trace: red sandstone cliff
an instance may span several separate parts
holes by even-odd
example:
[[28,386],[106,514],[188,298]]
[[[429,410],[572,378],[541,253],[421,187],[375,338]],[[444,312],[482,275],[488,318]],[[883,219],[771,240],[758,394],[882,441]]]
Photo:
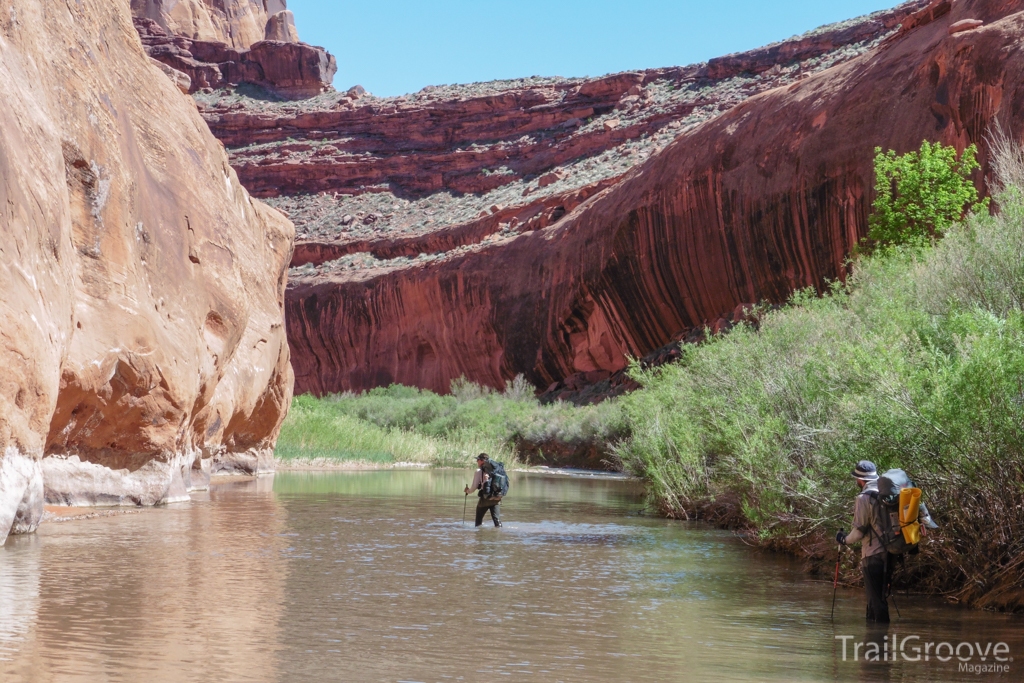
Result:
[[283,324],[284,293],[294,227],[276,211],[251,198],[238,182],[221,145],[211,136],[192,103],[146,57],[133,26],[128,0],[82,0],[68,5],[40,0],[0,0],[0,222],[5,240],[0,246],[0,365],[0,542],[9,531],[30,531],[39,523],[43,501],[78,504],[152,504],[186,498],[190,488],[203,485],[212,468],[239,467],[254,472],[267,462],[291,397],[292,375]]
[[284,99],[303,99],[330,90],[337,67],[335,58],[323,48],[299,42],[293,14],[288,10],[284,0],[132,0],[132,10],[136,27],[147,53],[176,83],[183,92],[192,92],[242,84],[254,85]]
[[[299,244],[309,263],[297,269],[286,307],[299,390],[320,393],[399,382],[443,391],[459,375],[496,387],[520,371],[542,389],[583,372],[603,377],[622,368],[628,355],[640,356],[671,341],[679,332],[717,320],[747,301],[782,301],[794,290],[842,275],[842,262],[867,227],[874,146],[909,151],[926,138],[956,145],[981,144],[993,120],[1020,131],[1024,24],[1018,1],[961,0],[913,6],[898,31],[865,52],[835,61],[831,67],[728,101],[665,147],[647,146],[649,156],[612,187],[564,210],[543,228],[523,232],[507,218],[487,238],[466,240],[459,248],[387,260],[386,244],[315,266],[329,230],[317,212],[331,216],[333,196],[277,201],[303,223],[300,232],[317,230],[317,246]],[[386,133],[372,133],[404,113],[400,101],[336,142],[331,123],[359,113],[309,111],[269,117],[267,126],[252,126],[251,112],[230,113],[222,103],[204,109],[216,132],[232,145],[237,128],[249,127],[254,145],[233,152],[243,177],[254,181],[258,169],[282,188],[366,192],[382,182],[420,192],[441,188],[472,190],[459,179],[502,160],[518,188],[540,192],[541,155],[557,166],[560,150],[589,136],[613,134],[620,125],[545,137],[551,123],[535,124],[540,133],[496,152],[497,145],[467,146],[475,125],[531,126],[530,117],[495,116],[495,111],[530,112],[521,100],[508,103],[497,97],[454,132],[470,131],[456,149],[431,156],[420,151],[437,126],[406,127],[409,150],[391,149]],[[382,209],[348,217],[334,249],[367,237],[359,231],[391,220],[392,234],[414,233],[430,245],[422,224],[394,224],[414,210],[387,194]],[[553,102],[538,101],[534,116],[566,117],[582,104],[579,91]],[[710,64],[692,78],[712,79],[709,69],[779,72],[759,57],[739,68],[735,58]],[[270,123],[304,134],[282,150],[260,147]],[[981,27],[950,34],[950,26],[971,18]],[[484,216],[457,222],[468,235]],[[511,209],[497,204],[481,213],[502,216]],[[410,205],[427,214],[432,206],[418,199]],[[637,127],[664,131],[637,116]],[[331,156],[351,159],[351,163],[328,163]],[[456,195],[450,214],[463,207]],[[493,155],[477,165],[475,154]]]

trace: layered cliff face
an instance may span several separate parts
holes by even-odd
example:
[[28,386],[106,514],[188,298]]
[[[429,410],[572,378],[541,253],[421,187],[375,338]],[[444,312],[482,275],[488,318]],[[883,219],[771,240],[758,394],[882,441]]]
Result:
[[[147,54],[174,78],[183,92],[193,92],[228,86],[234,87],[242,84],[262,88],[267,95],[285,99],[301,99],[311,97],[332,89],[332,82],[337,69],[336,59],[322,48],[299,43],[268,40],[253,44],[249,49],[239,50],[220,42],[197,41],[168,33],[152,20],[136,17],[135,25]],[[277,17],[290,13],[281,12]],[[282,25],[275,25],[280,32]]]
[[90,0],[58,5],[40,0],[0,0],[0,70],[5,85],[0,97],[0,213],[5,241],[0,247],[0,313],[3,332],[0,389],[0,538],[36,527],[44,501],[78,504],[150,504],[183,499],[215,469],[234,466],[254,472],[267,462],[291,396],[292,377],[282,315],[287,268],[292,249],[293,227],[279,212],[251,199],[237,180],[219,143],[211,136],[188,98],[145,56],[133,26],[128,0]]
[[[598,198],[619,192],[632,170],[662,155],[675,138],[700,137],[701,126],[769,90],[794,86],[876,49],[929,4],[918,1],[765,48],[700,65],[612,75],[598,79],[540,79],[432,88],[402,98],[378,99],[356,87],[344,95],[325,95],[297,104],[261,102],[227,90],[196,97],[205,118],[227,147],[246,187],[288,212],[300,224],[287,317],[300,390],[321,393],[401,382],[443,391],[459,375],[497,387],[519,371],[560,397],[599,381],[623,390],[625,354],[645,355],[704,323],[729,318],[739,303],[779,296],[807,278],[787,277],[783,263],[782,284],[772,291],[720,292],[698,306],[673,297],[678,291],[635,292],[639,316],[652,315],[633,329],[620,329],[630,315],[595,297],[582,277],[598,266],[586,265],[588,257],[609,258],[597,245],[605,239],[621,240],[617,227],[561,250],[558,235]],[[835,269],[830,251],[807,277],[815,281]],[[648,189],[624,199],[638,209],[652,199]],[[648,287],[625,278],[618,284],[610,274],[606,288]],[[673,357],[670,347],[653,356]],[[687,284],[701,290],[699,278]]]
[[[873,151],[876,146],[908,152],[926,138],[962,147],[977,142],[984,149],[986,132],[993,120],[1020,131],[1022,91],[1020,39],[1024,31],[1018,2],[963,0],[919,6],[882,43],[830,68],[748,98],[683,133],[612,186],[578,204],[564,205],[564,216],[537,230],[522,233],[512,221],[496,222],[500,228],[462,248],[402,259],[383,251],[298,268],[288,302],[289,328],[300,389],[321,393],[398,382],[444,390],[450,380],[461,375],[496,387],[520,371],[539,387],[558,392],[566,379],[587,375],[595,382],[622,369],[628,356],[642,356],[697,326],[716,323],[746,302],[785,300],[793,290],[843,275],[843,260],[865,231],[871,196]],[[323,198],[303,201],[295,215],[331,204]],[[543,147],[555,154],[561,141],[552,138]],[[259,149],[259,138],[235,159]],[[300,179],[306,161],[291,164]]]
[[269,95],[287,99],[303,99],[331,90],[337,67],[336,59],[323,48],[300,43],[292,12],[287,9],[285,0],[132,0],[132,9],[136,27],[148,55],[162,66],[185,93],[243,84],[264,89]]
[[285,0],[131,0],[131,7],[135,17],[151,19],[169,33],[193,40],[223,43],[236,50],[245,50],[255,43],[267,39],[267,29],[272,16],[287,9]]
[[[295,104],[260,101],[227,91],[197,98],[211,129],[230,150],[233,163],[247,187],[260,197],[298,196],[307,201],[310,194],[324,192],[343,196],[389,193],[400,197],[449,194],[486,195],[473,212],[455,218],[469,218],[497,203],[507,206],[527,204],[521,198],[543,188],[547,195],[561,188],[579,189],[595,179],[617,176],[678,135],[765,90],[788,84],[860,54],[894,31],[903,19],[927,3],[918,2],[763,49],[713,60],[707,64],[615,74],[595,79],[535,78],[460,86],[429,87],[412,95],[381,100],[356,88],[343,95],[329,94]],[[329,227],[345,233],[341,220],[349,205],[330,212],[340,221]],[[302,224],[310,222],[296,203]],[[309,213],[322,213],[327,207],[319,206]],[[399,228],[406,217],[390,223]],[[555,175],[538,182],[549,171]],[[409,212],[425,206],[418,202]]]

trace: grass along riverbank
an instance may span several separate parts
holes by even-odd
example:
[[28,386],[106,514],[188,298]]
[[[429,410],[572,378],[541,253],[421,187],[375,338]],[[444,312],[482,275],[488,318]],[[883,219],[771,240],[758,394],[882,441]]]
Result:
[[306,395],[295,398],[277,444],[276,457],[284,468],[312,466],[343,467],[359,466],[391,466],[397,462],[462,467],[473,466],[475,456],[482,451],[507,464],[520,464],[519,451],[524,444],[539,452],[542,465],[544,450],[603,447],[625,436],[621,412],[614,402],[580,408],[565,404],[541,405],[534,396],[534,389],[518,377],[501,393],[466,382],[454,382],[450,395],[441,396],[428,391],[396,385],[359,394],[339,394],[319,399]]

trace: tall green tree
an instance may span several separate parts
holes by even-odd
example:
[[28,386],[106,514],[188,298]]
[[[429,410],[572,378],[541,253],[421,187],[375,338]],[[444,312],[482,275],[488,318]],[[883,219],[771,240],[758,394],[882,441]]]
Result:
[[905,245],[923,246],[943,236],[948,229],[970,211],[987,205],[988,200],[981,201],[970,175],[980,167],[976,159],[977,147],[970,144],[958,158],[955,147],[923,141],[920,150],[898,155],[892,150],[885,152],[880,148],[875,149],[874,165],[876,182],[876,196],[869,222],[868,242],[871,248]]

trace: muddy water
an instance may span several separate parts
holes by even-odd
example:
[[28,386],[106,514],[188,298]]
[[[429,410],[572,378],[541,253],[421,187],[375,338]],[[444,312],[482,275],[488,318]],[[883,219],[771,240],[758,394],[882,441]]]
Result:
[[[46,525],[35,536],[12,538],[0,552],[0,681],[467,681],[524,680],[549,681],[848,681],[1022,680],[1019,665],[1008,660],[1008,674],[960,672],[958,662],[864,662],[865,645],[854,662],[854,644],[917,635],[907,646],[928,642],[1006,643],[1010,658],[1024,650],[1020,618],[958,610],[932,600],[898,597],[902,618],[887,632],[868,632],[860,617],[864,608],[859,591],[839,591],[835,624],[830,623],[831,584],[809,580],[795,563],[753,551],[729,533],[641,516],[641,491],[629,481],[516,474],[504,508],[505,528],[474,528],[461,525],[464,471],[383,472],[280,474],[274,478],[220,485],[189,503],[127,514]],[[839,636],[849,636],[846,662]]]

